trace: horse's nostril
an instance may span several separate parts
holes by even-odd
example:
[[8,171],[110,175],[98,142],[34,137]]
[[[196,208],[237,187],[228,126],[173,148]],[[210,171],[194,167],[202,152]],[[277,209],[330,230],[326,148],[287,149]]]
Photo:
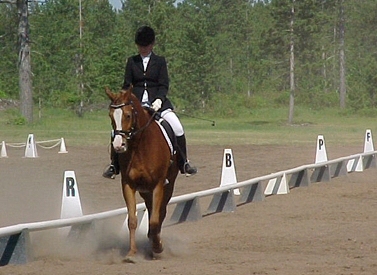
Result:
[[126,152],[127,148],[127,146],[124,142],[121,146],[117,146],[115,148],[115,146],[113,147],[116,153],[122,153]]

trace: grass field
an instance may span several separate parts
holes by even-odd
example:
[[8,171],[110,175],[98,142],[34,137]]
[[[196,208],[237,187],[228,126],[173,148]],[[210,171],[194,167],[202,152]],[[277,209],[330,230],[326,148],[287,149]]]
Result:
[[[220,145],[253,144],[257,145],[276,144],[314,144],[319,134],[324,135],[326,143],[349,144],[362,145],[366,129],[371,129],[373,134],[375,127],[375,118],[351,114],[346,115],[338,110],[328,109],[317,111],[296,108],[293,126],[287,123],[288,112],[285,108],[263,109],[253,110],[246,114],[230,118],[217,118],[202,116],[191,117],[186,115],[179,115],[185,128],[189,144]],[[41,119],[36,115],[33,123],[17,125],[16,121],[17,117],[15,110],[0,111],[0,140],[8,143],[25,142],[28,134],[33,133],[37,141],[56,139],[63,137],[68,145],[72,146],[85,145],[91,146],[108,144],[111,128],[107,110],[91,112],[86,113],[81,119],[73,111],[65,110],[55,110],[51,109],[42,111]],[[216,122],[214,127],[212,121]]]

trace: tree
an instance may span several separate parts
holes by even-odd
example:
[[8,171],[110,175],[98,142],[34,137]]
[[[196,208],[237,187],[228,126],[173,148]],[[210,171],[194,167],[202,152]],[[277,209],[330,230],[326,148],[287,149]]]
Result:
[[129,52],[129,43],[125,43],[124,26],[128,25],[122,21],[122,17],[117,15],[107,0],[93,1],[82,1],[81,12],[81,21],[79,3],[75,0],[59,0],[48,2],[35,10],[32,23],[34,28],[34,43],[37,54],[34,59],[35,82],[39,92],[38,96],[43,100],[46,105],[58,107],[74,108],[78,115],[83,115],[83,113],[92,102],[97,102],[105,98],[103,92],[105,85],[118,90],[121,86],[125,57]]
[[17,65],[18,56],[17,52],[18,46],[17,41],[18,37],[17,36],[18,16],[16,10],[16,5],[5,4],[0,6],[0,70],[1,72],[0,77],[0,98],[18,98],[19,96],[18,70]]
[[31,51],[30,42],[30,33],[28,17],[28,0],[0,0],[0,3],[16,4],[19,17],[18,33],[19,39],[19,61],[18,59],[19,72],[20,101],[21,115],[29,122],[33,122],[33,98],[32,81],[31,60],[30,55]]
[[340,73],[340,85],[339,89],[340,103],[340,108],[344,109],[346,106],[346,78],[345,51],[345,13],[344,0],[340,0],[340,16],[339,33],[340,51],[339,51]]
[[[343,0],[264,0],[185,0],[175,4],[175,0],[126,0],[121,11],[114,11],[107,0],[82,0],[82,35],[79,39],[79,4],[77,0],[52,0],[41,3],[29,3],[30,22],[33,47],[31,66],[33,70],[33,88],[34,100],[41,99],[45,106],[76,108],[82,101],[85,106],[104,100],[103,87],[108,85],[114,89],[121,87],[126,59],[137,52],[133,39],[136,29],[145,23],[155,28],[157,41],[155,52],[166,57],[170,76],[170,97],[178,110],[210,112],[225,116],[236,114],[235,106],[251,113],[254,108],[269,106],[290,106],[289,123],[293,122],[294,107],[299,105],[317,109],[325,107],[339,107],[340,100],[347,100],[347,106],[357,110],[377,107],[376,77],[377,57],[375,48],[377,37],[373,27],[376,23],[377,2],[373,0],[347,1]],[[17,51],[22,48],[17,46],[18,3],[26,3],[21,0],[1,0],[0,22],[0,96],[17,97],[22,78],[17,76]],[[341,21],[347,28],[343,50],[341,46]],[[25,29],[18,37],[28,43]],[[347,71],[341,61],[347,54]],[[342,5],[348,17],[341,17]],[[82,63],[83,73],[79,76],[78,69]],[[292,5],[294,9],[294,21],[292,21]],[[78,89],[81,82],[83,90]]]
[[295,0],[292,0],[291,17],[290,30],[291,34],[290,47],[290,93],[289,108],[289,112],[288,123],[291,124],[293,123],[294,108],[294,104],[295,84],[295,77],[294,72],[295,74],[294,67],[295,63],[294,58],[294,25],[295,5]]

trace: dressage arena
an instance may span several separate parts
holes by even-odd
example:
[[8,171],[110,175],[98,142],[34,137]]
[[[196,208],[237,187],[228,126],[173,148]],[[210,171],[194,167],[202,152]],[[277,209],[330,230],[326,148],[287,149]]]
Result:
[[[371,168],[360,172],[353,172],[324,182],[312,183],[307,187],[292,188],[289,194],[267,196],[262,202],[253,202],[238,206],[234,212],[225,212],[208,215],[197,221],[164,226],[162,233],[165,249],[159,260],[149,260],[142,257],[136,264],[127,264],[122,262],[123,253],[127,247],[127,238],[121,239],[119,232],[126,216],[119,216],[97,226],[95,236],[83,237],[81,241],[71,245],[60,239],[57,229],[30,233],[35,260],[25,265],[0,267],[0,274],[52,274],[56,275],[67,274],[210,274],[285,274],[289,275],[308,274],[377,274],[377,190],[377,168]],[[58,154],[58,149],[50,150],[38,149],[38,158],[24,158],[24,149],[7,148],[8,158],[0,158],[0,227],[22,223],[58,219],[61,208],[63,173],[68,170],[75,170],[84,214],[90,214],[124,207],[119,178],[112,180],[102,178],[101,174],[109,161],[106,147],[70,147],[67,141],[68,154]],[[189,154],[192,161],[199,169],[199,174],[191,178],[178,176],[174,196],[219,187],[224,148],[232,148],[238,182],[315,162],[316,146],[314,139],[313,146],[259,146],[255,145],[235,146],[189,146]],[[347,146],[326,137],[326,144],[329,160],[363,152],[363,141]],[[210,200],[201,200],[201,208],[204,212]],[[174,208],[169,208],[170,215]]]

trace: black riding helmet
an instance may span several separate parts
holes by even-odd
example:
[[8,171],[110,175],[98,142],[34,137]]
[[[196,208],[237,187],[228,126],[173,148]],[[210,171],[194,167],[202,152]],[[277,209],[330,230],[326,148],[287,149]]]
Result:
[[136,31],[135,38],[135,43],[140,46],[147,46],[155,42],[155,34],[154,30],[150,27],[146,26],[142,26]]

